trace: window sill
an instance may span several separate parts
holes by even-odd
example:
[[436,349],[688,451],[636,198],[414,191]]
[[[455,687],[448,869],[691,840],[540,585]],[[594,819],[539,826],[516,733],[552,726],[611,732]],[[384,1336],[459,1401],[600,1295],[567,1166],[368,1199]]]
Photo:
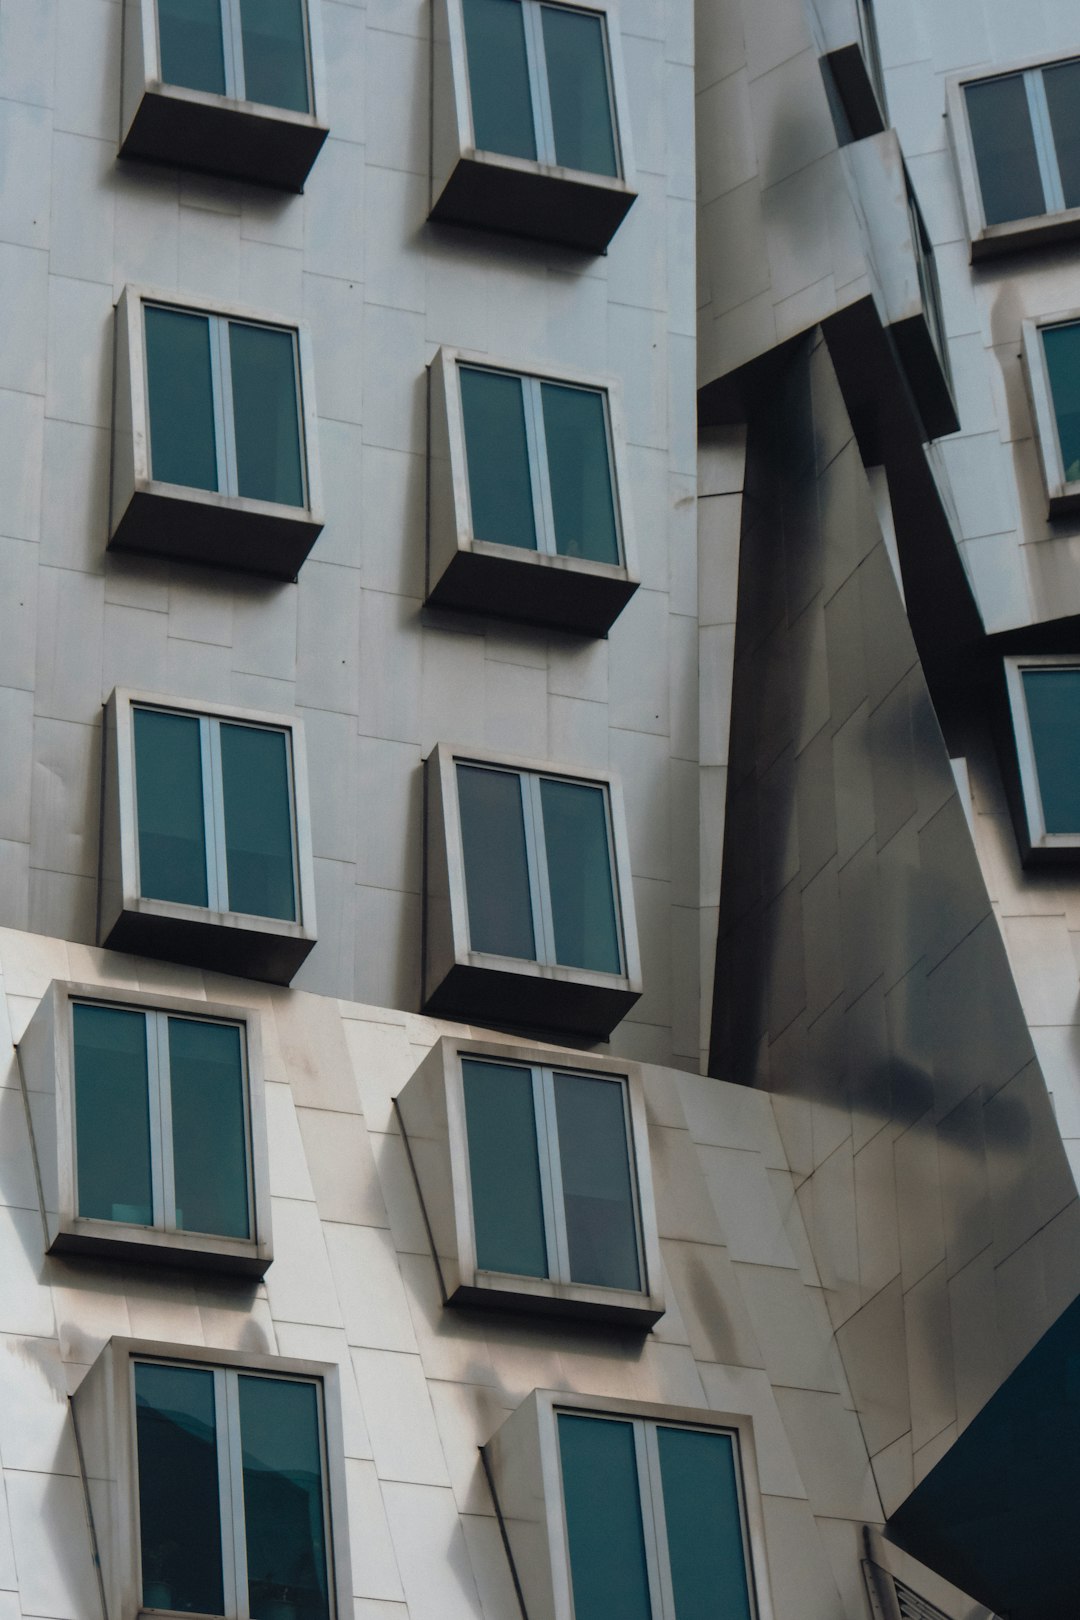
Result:
[[322,516],[310,509],[228,495],[150,480],[138,480],[123,511],[114,518],[108,549],[162,557],[258,574],[281,580],[294,581],[323,528]]
[[1051,214],[1040,215],[983,227],[972,233],[970,259],[974,262],[1026,249],[1048,246],[1080,237],[1080,207]]
[[448,1016],[467,1022],[500,1025],[527,1030],[551,1030],[575,1036],[607,1039],[641,996],[641,988],[626,977],[469,952],[468,957],[453,964],[442,980],[427,991],[422,1011],[431,1016]]
[[103,893],[99,942],[108,948],[196,966],[213,971],[288,985],[316,943],[315,935],[299,923],[239,914],[216,912],[196,906],[115,894],[110,905],[107,891]]
[[156,82],[148,82],[120,145],[119,156],[201,171],[296,193],[300,192],[329,132],[328,126],[314,116]]
[[52,1255],[87,1255],[130,1263],[159,1265],[163,1263],[190,1270],[226,1273],[260,1279],[271,1265],[272,1253],[268,1245],[246,1240],[126,1226],[122,1223],[103,1220],[75,1218],[58,1226],[47,1250]]
[[439,196],[431,203],[430,218],[540,240],[596,254],[604,253],[638,193],[625,179],[584,172],[502,155],[468,150],[461,153]]
[[605,636],[639,586],[627,568],[460,537],[448,560],[428,558],[429,571],[443,563],[442,572],[428,587],[427,604],[557,628],[592,637]]
[[549,1318],[566,1318],[603,1323],[646,1332],[661,1318],[665,1309],[663,1301],[637,1292],[554,1282],[546,1279],[521,1278],[498,1274],[475,1273],[472,1283],[462,1282],[446,1301],[449,1307],[498,1311]]
[[851,140],[861,140],[881,133],[889,127],[862,44],[854,39],[849,43],[828,51],[822,57],[823,64],[830,73],[849,125]]

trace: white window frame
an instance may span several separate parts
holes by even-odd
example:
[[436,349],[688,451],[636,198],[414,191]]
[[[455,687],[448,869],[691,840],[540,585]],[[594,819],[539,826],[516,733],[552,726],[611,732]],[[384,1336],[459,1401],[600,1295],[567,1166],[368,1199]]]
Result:
[[1022,322],[1022,351],[1025,375],[1032,409],[1037,445],[1047,493],[1049,516],[1056,517],[1080,510],[1080,479],[1066,479],[1055,405],[1045,353],[1043,338],[1048,329],[1069,326],[1080,327],[1080,310],[1072,310]]
[[[137,1440],[136,1368],[140,1365],[169,1365],[212,1374],[214,1389],[215,1421],[215,1445],[217,1455],[224,1605],[223,1620],[250,1620],[243,1483],[242,1444],[238,1388],[240,1377],[266,1378],[277,1382],[306,1383],[316,1391],[324,1538],[329,1557],[326,1574],[331,1620],[335,1620],[338,1612],[333,1577],[333,1544],[323,1383],[319,1378],[278,1373],[266,1368],[211,1366],[199,1362],[141,1354],[131,1357],[130,1396],[132,1434],[136,1437],[136,1476],[141,1466]],[[143,1590],[141,1522],[135,1490],[137,1567],[136,1578],[140,1596]]]
[[[247,101],[243,50],[240,0],[220,0],[225,84],[224,98]],[[309,116],[315,110],[315,93],[309,0],[301,0],[303,20],[303,40],[308,101],[308,110],[300,116]],[[161,38],[158,0],[154,0],[155,41],[159,71],[161,63]],[[284,112],[295,112],[295,109],[278,109],[271,103],[256,103]]]
[[[294,916],[283,921],[299,922],[302,907],[292,730],[286,725],[234,719],[227,715],[205,713],[159,702],[136,701],[132,705],[133,711],[163,712],[199,721],[204,833],[207,864],[207,911],[235,912],[229,904],[225,812],[220,737],[221,725],[235,725],[274,732],[285,737],[293,872]],[[142,883],[139,861],[137,769],[132,773],[136,832],[135,856],[140,894]],[[262,915],[234,912],[239,915]]]
[[[241,1073],[244,1104],[244,1141],[249,1240],[257,1230],[250,1074],[246,1020],[217,1017],[194,1010],[179,1013],[175,1010],[136,1005],[100,997],[72,996],[71,1006],[105,1007],[143,1015],[146,1028],[147,1076],[151,1159],[152,1228],[186,1238],[192,1229],[176,1225],[175,1162],[172,1128],[169,1022],[174,1019],[237,1029],[240,1034]],[[70,1059],[76,1102],[78,1093],[77,1057],[74,1010],[67,1029],[71,1047]],[[76,1130],[76,1150],[74,1162],[75,1204],[77,1219],[79,1207],[76,1109],[73,1113],[73,1126]],[[199,1236],[220,1237],[224,1234],[200,1232]],[[139,1223],[116,1221],[117,1226],[133,1226]]]
[[1028,853],[1033,854],[1080,850],[1080,825],[1075,833],[1053,834],[1047,832],[1043,810],[1037,759],[1024,689],[1024,673],[1029,670],[1060,670],[1074,673],[1080,684],[1080,656],[1034,655],[1007,657],[1004,662],[1008,700],[1016,746],[1021,791],[1029,844]]
[[[1066,208],[1043,78],[1043,71],[1080,60],[1080,56],[1053,55],[977,72],[968,71],[951,77],[946,84],[947,116],[973,257],[1030,245],[1042,239],[1075,235],[1080,231],[1080,207]],[[1023,81],[1045,206],[1043,212],[991,225],[987,223],[974,143],[967,114],[966,90],[969,86],[1018,77]]]

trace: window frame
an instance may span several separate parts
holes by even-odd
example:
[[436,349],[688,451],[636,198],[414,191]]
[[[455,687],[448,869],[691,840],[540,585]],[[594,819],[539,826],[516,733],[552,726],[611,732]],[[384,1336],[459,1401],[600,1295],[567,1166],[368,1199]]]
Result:
[[[225,86],[222,99],[244,102],[251,100],[246,95],[246,81],[244,61],[241,9],[239,0],[219,0],[222,28],[223,63]],[[302,0],[305,67],[309,106],[305,116],[310,115],[316,104],[309,0]],[[160,10],[158,0],[154,0],[154,45],[159,79],[166,84],[161,68]],[[251,102],[257,106],[271,108],[276,112],[286,112],[292,109],[279,108],[273,103]],[[170,86],[176,90],[190,87]]]
[[[339,1369],[337,1365],[270,1355],[116,1336],[109,1339],[81,1383],[72,1400],[81,1471],[87,1488],[91,1523],[98,1552],[107,1612],[121,1620],[135,1620],[143,1614],[162,1612],[145,1610],[142,1601],[139,1491],[134,1368],[138,1362],[167,1363],[236,1376],[260,1376],[315,1384],[319,1405],[330,1620],[346,1620],[353,1607],[345,1460]],[[249,1608],[245,1593],[234,1620]],[[223,1566],[228,1528],[223,1520]],[[227,1594],[230,1573],[224,1569]]]
[[1023,368],[1032,412],[1034,431],[1047,497],[1049,517],[1053,519],[1080,511],[1080,479],[1066,480],[1055,406],[1042,334],[1049,329],[1068,326],[1080,327],[1080,308],[1024,320],[1021,327]]
[[1007,700],[1019,777],[1020,807],[1022,811],[1023,853],[1025,859],[1037,861],[1040,857],[1080,856],[1080,825],[1074,834],[1054,834],[1047,832],[1043,810],[1038,767],[1023,681],[1026,670],[1050,669],[1074,671],[1080,683],[1080,656],[1037,654],[1008,656],[1004,661]]
[[[206,1001],[195,1001],[100,984],[54,981],[35,1012],[19,1044],[19,1070],[28,1117],[47,1248],[52,1253],[88,1254],[263,1276],[273,1259],[263,1068],[259,1016],[251,1009]],[[78,1201],[74,1008],[78,1005],[108,1006],[144,1014],[149,1028],[172,1017],[240,1028],[244,1085],[246,1153],[250,1235],[246,1238],[181,1229],[167,1222],[162,1164],[152,1165],[155,1225],[149,1226],[80,1215]]]
[[[395,1098],[395,1109],[420,1195],[444,1301],[451,1306],[517,1310],[533,1314],[591,1319],[634,1330],[649,1329],[666,1310],[651,1164],[643,1071],[639,1065],[625,1060],[510,1041],[468,1039],[443,1036]],[[483,1270],[478,1267],[462,1060],[508,1064],[533,1072],[543,1068],[623,1086],[627,1153],[633,1187],[641,1288],[630,1290],[573,1281],[568,1275],[537,1277]]]
[[[316,942],[314,867],[303,727],[301,718],[199,701],[187,703],[180,697],[116,688],[106,704],[104,734],[102,850],[98,911],[98,943],[287,983]],[[135,759],[134,712],[141,707],[204,720],[282,732],[288,739],[290,810],[293,839],[295,920],[280,919],[143,896],[139,879],[138,816]],[[216,865],[225,855],[207,843],[208,901],[222,897]],[[204,755],[203,788],[204,817],[208,816],[208,786]]]
[[[528,1612],[549,1620],[573,1620],[574,1614],[569,1546],[558,1432],[559,1413],[640,1424],[655,1427],[682,1428],[730,1435],[734,1447],[747,1583],[753,1620],[773,1620],[760,1481],[752,1417],[745,1413],[724,1412],[539,1388],[522,1402],[481,1449],[501,1528]],[[653,1620],[673,1620],[673,1611],[661,1600]],[[643,1536],[648,1541],[648,1505],[642,1493]]]
[[[128,283],[116,303],[112,469],[108,548],[144,552],[293,581],[324,525],[312,343],[305,323],[265,311]],[[155,478],[153,473],[145,309],[161,308],[208,319],[210,332],[214,422],[220,488],[211,491]],[[303,504],[296,506],[239,494],[236,487],[235,434],[228,329],[233,324],[284,332],[292,336]]]
[[[1056,151],[1052,139],[1042,80],[1043,70],[1080,60],[1080,56],[1055,53],[955,75],[946,80],[946,113],[969,240],[972,259],[1080,235],[1080,207],[1064,208]],[[1043,212],[1012,221],[987,224],[973,138],[967,114],[966,95],[967,86],[1015,77],[1023,78],[1036,155],[1045,198],[1057,204]]]

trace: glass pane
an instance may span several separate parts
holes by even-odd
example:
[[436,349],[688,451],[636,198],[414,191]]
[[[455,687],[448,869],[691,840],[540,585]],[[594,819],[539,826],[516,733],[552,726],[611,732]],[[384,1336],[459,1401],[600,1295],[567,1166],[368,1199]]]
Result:
[[219,94],[226,92],[220,0],[158,0],[158,10],[162,79],[168,84]]
[[143,1605],[178,1612],[220,1615],[224,1612],[219,1485],[213,1372],[206,1370],[137,1362],[135,1377]]
[[471,105],[476,149],[529,159],[537,157],[523,15],[520,0],[464,0],[463,6]]
[[208,900],[200,722],[196,717],[136,708],[134,714],[140,890],[143,897],[207,906]]
[[560,780],[542,779],[541,784],[545,843],[554,926],[556,957],[558,964],[614,973],[622,969],[609,854],[606,794],[602,789]]
[[622,1083],[557,1073],[554,1077],[558,1138],[571,1276],[575,1282],[633,1290],[641,1288],[636,1227]]
[[1043,78],[1066,208],[1080,207],[1080,61],[1074,61],[1044,71]]
[[249,1600],[252,1620],[329,1620],[326,1530],[324,1520],[319,1410],[314,1384],[241,1375],[238,1379]]
[[736,1479],[736,1462],[732,1440],[726,1435],[658,1426],[657,1434],[667,1539],[677,1620],[752,1620]]
[[151,470],[153,479],[201,489],[218,490],[218,478],[209,323],[207,317],[148,305],[144,310],[151,449]]
[[303,0],[240,0],[246,100],[305,113],[309,111],[308,77]]
[[1023,671],[1023,683],[1034,752],[1046,831],[1052,834],[1080,834],[1080,670],[1044,669]]
[[474,1227],[479,1269],[546,1278],[548,1269],[531,1071],[523,1068],[462,1059]]
[[143,1013],[114,1008],[76,1004],[73,1008],[78,1215],[144,1225],[153,1225],[146,1021]]
[[544,382],[541,388],[557,553],[617,565],[620,559],[613,501],[605,402],[601,393]]
[[509,374],[459,368],[466,447],[473,536],[477,539],[536,550],[537,542],[525,423],[525,413],[522,380]]
[[1025,86],[1021,74],[966,86],[966,103],[986,221],[989,225],[1044,213],[1045,198],[1037,161]]
[[596,1419],[561,1413],[558,1419],[559,1440],[575,1620],[653,1620],[645,1555],[633,1429],[631,1423]]
[[1080,323],[1043,329],[1042,335],[1065,479],[1069,482],[1080,480]]
[[245,1238],[250,1236],[247,1159],[247,1121],[239,1027],[171,1017],[168,1022],[173,1148],[177,1229]]
[[543,35],[557,163],[565,167],[611,176],[618,174],[612,122],[603,23],[599,16],[548,6],[542,8]]
[[458,764],[457,775],[471,950],[526,959],[536,957],[520,779],[516,774]]
[[286,735],[281,731],[223,723],[220,730],[229,910],[293,921],[296,917],[294,877],[292,809]]
[[238,490],[241,496],[303,507],[304,493],[295,363],[295,344],[292,332],[231,322],[229,329]]

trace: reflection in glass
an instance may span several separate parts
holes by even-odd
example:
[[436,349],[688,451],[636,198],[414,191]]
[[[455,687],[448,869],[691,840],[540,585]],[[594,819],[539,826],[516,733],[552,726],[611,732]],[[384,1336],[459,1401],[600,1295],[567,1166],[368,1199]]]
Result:
[[1080,669],[1024,669],[1022,678],[1037,772],[1045,829],[1048,834],[1080,834]]
[[473,537],[480,540],[536,550],[537,542],[527,442],[522,378],[508,374],[461,367],[459,372],[465,434]]
[[304,494],[293,333],[284,330],[229,322],[229,336],[237,465],[237,489],[241,496],[296,506],[304,505]]
[[729,1435],[660,1426],[656,1430],[662,1484],[664,1513],[675,1609],[678,1620],[751,1620],[751,1615],[733,1443]]
[[602,789],[558,779],[541,778],[544,834],[554,927],[556,961],[563,965],[617,974],[622,969],[610,863],[606,797]]
[[135,707],[134,726],[140,890],[142,897],[205,906],[208,900],[200,722],[196,717]]
[[537,156],[521,0],[463,0],[463,9],[474,137],[477,149],[527,159]]
[[1044,70],[1043,77],[1054,143],[1066,208],[1080,207],[1080,61],[1074,61]]
[[615,565],[620,561],[612,491],[606,415],[603,396],[599,392],[544,382],[541,391],[557,553]]
[[295,1620],[329,1620],[328,1571],[323,1495],[319,1408],[316,1387],[308,1382],[241,1375],[237,1378],[242,1450],[245,1531],[251,1620],[278,1620],[284,1604],[292,1604]]
[[78,1212],[80,1216],[149,1226],[153,1224],[146,1018],[141,1012],[103,1006],[75,1004],[72,1009],[74,1040],[75,1118]]
[[211,93],[224,94],[226,89],[220,0],[158,0],[158,15],[162,78],[165,83]]
[[544,6],[541,11],[545,54],[557,162],[560,166],[614,177],[618,174],[612,123],[603,23],[601,17],[558,7]]
[[135,1364],[142,1602],[147,1607],[186,1613],[221,1615],[224,1609],[214,1378],[212,1371],[150,1363]]
[[1070,482],[1080,480],[1080,322],[1041,329],[1065,481]]
[[239,1026],[172,1017],[168,1021],[170,1088],[177,1229],[246,1239],[250,1234],[248,1187],[246,1108]]
[[520,779],[516,774],[459,764],[456,768],[469,921],[471,950],[531,960],[536,957]]
[[623,1089],[622,1083],[557,1072],[554,1077],[559,1152],[571,1279],[575,1282],[637,1291],[641,1285]]
[[308,75],[303,0],[240,0],[240,11],[246,100],[304,113],[309,111]]
[[631,1423],[559,1413],[558,1430],[575,1620],[652,1620],[633,1430]]
[[151,452],[151,475],[155,480],[206,490],[219,488],[210,343],[210,323],[206,316],[148,305],[144,309]]
[[473,1214],[478,1268],[524,1276],[547,1277],[548,1268],[531,1071],[525,1068],[462,1059]]
[[229,910],[294,921],[296,915],[293,858],[293,835],[286,734],[267,728],[221,723],[220,732]]
[[1046,210],[1045,196],[1038,166],[1026,88],[1022,74],[1017,74],[965,86],[966,104],[986,222],[991,225],[1041,214]]

